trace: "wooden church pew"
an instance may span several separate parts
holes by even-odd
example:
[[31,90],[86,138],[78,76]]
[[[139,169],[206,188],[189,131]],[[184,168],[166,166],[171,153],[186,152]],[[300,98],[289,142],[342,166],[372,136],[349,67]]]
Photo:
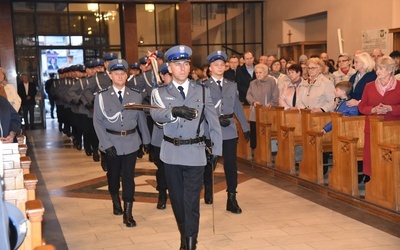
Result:
[[294,175],[296,174],[295,163],[295,146],[301,145],[302,141],[301,134],[301,114],[299,110],[286,110],[282,107],[277,107],[277,128],[278,150],[275,160],[274,168],[283,172],[288,173]]
[[400,211],[400,121],[383,121],[383,117],[379,116],[370,116],[370,128],[371,136],[370,140],[371,144],[371,160],[372,164],[371,175],[371,180],[366,185],[366,194],[365,199],[370,202],[374,203],[389,209],[396,211]]
[[303,153],[302,160],[299,167],[299,177],[306,180],[320,184],[324,184],[323,169],[323,152],[332,152],[332,136],[330,132],[324,135],[321,131],[323,128],[331,119],[330,113],[313,113],[308,109],[301,109],[302,125],[302,136],[303,140],[302,144],[303,148]]
[[331,113],[332,123],[332,140],[333,166],[328,177],[329,188],[345,194],[358,197],[359,196],[358,181],[358,166],[357,161],[362,161],[364,142],[364,132],[365,116],[343,116],[342,113],[333,112]]
[[257,146],[254,153],[254,162],[260,165],[271,167],[272,165],[272,158],[271,141],[277,139],[277,107],[268,108],[260,106],[256,106],[256,120],[257,142]]
[[[249,161],[252,160],[251,151],[249,142],[246,141],[243,133],[244,133],[239,123],[235,117],[235,120],[238,131],[238,138],[237,153],[237,157],[242,159],[249,160]],[[243,106],[245,116],[248,122],[249,122],[250,106]]]

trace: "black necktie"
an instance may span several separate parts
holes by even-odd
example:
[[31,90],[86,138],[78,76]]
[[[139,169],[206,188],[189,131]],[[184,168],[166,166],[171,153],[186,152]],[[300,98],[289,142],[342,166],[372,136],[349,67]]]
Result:
[[218,80],[216,81],[219,87],[221,92],[222,92],[222,87],[221,82],[222,81]]
[[180,93],[183,98],[184,100],[185,98],[185,94],[183,90],[183,87],[182,86],[178,86],[178,89]]
[[296,105],[296,86],[294,89],[294,93],[292,101],[292,107],[295,107]]
[[122,91],[118,91],[119,97],[118,97],[121,104],[122,104],[123,100],[122,95]]

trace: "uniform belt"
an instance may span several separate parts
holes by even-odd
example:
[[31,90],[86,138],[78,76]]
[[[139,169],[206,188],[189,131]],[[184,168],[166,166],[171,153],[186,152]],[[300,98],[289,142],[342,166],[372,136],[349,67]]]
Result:
[[118,131],[114,131],[109,129],[106,129],[106,132],[111,133],[109,134],[119,135],[123,137],[136,132],[136,128],[129,130]]
[[205,136],[200,137],[196,138],[185,139],[173,138],[169,137],[165,135],[163,137],[165,141],[169,142],[176,146],[185,145],[189,145],[199,143],[205,141]]
[[223,118],[225,119],[226,118],[232,118],[233,116],[233,112],[232,114],[222,115],[219,116]]

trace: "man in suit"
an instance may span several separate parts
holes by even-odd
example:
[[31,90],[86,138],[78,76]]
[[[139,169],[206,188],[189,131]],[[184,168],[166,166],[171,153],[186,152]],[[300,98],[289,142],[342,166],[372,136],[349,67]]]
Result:
[[238,67],[236,74],[236,81],[238,86],[239,96],[239,100],[246,105],[249,105],[246,98],[248,87],[249,89],[250,83],[251,81],[255,79],[254,66],[254,58],[253,53],[249,51],[244,53],[244,59],[245,63],[242,66]]
[[[207,60],[210,66],[209,68],[212,76],[203,83],[210,89],[212,102],[215,105],[216,111],[219,116],[219,120],[221,127],[223,139],[223,149],[224,169],[227,186],[227,191],[228,195],[226,209],[228,211],[238,214],[242,212],[236,199],[237,177],[238,177],[237,172],[236,157],[238,136],[237,129],[233,116],[235,115],[239,121],[243,131],[247,140],[250,138],[249,126],[244,113],[242,105],[239,100],[237,93],[237,84],[223,77],[224,67],[227,57],[226,53],[223,51],[215,51],[208,55]],[[213,167],[209,164],[206,166],[204,179],[205,187],[205,203],[209,204],[213,203],[212,180]]]
[[199,225],[199,203],[206,161],[204,127],[207,120],[211,139],[214,144],[212,150],[214,160],[222,154],[222,137],[221,130],[216,112],[210,96],[210,90],[202,85],[189,81],[188,76],[190,72],[190,59],[192,51],[188,46],[178,45],[169,49],[165,54],[168,64],[168,69],[172,76],[172,82],[153,90],[152,95],[153,103],[161,108],[150,110],[152,118],[159,123],[164,123],[163,130],[163,140],[161,144],[160,158],[164,163],[167,182],[171,203],[181,236],[181,249],[191,250],[196,248]]
[[225,78],[232,81],[236,81],[236,75],[237,69],[239,65],[239,59],[237,55],[232,55],[229,60],[229,63],[230,69],[224,72],[224,78]]
[[[142,104],[142,97],[138,90],[133,88],[129,89],[125,87],[127,77],[128,63],[122,59],[115,59],[110,62],[108,66],[109,74],[113,85],[99,92],[96,96],[95,101],[93,122],[95,130],[99,139],[99,149],[107,155],[106,159],[108,168],[107,176],[108,184],[108,189],[112,197],[113,209],[113,215],[119,215],[123,214],[123,223],[128,227],[136,227],[136,222],[133,217],[132,212],[135,188],[134,177],[134,172],[136,160],[136,152],[142,143],[136,129],[140,128],[142,135],[143,144],[147,147],[150,142],[150,135],[148,130],[144,113],[142,110],[124,110],[124,105],[128,103]],[[119,194],[120,182],[120,178],[122,183],[122,198],[124,202],[124,210],[122,210]]]
[[[35,97],[37,93],[36,85],[34,83],[30,82],[29,81],[28,74],[24,72],[21,76],[21,82],[18,86],[18,93],[20,97],[22,102],[21,105],[23,113],[23,116],[25,124],[25,129],[33,129],[35,128],[34,123],[34,108],[36,103],[35,101]],[[28,112],[29,114],[29,122],[28,119]]]

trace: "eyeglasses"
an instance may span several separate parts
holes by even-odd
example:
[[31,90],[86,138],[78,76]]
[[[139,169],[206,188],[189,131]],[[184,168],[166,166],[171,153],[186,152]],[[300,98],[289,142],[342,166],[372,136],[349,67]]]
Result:
[[341,63],[349,61],[350,60],[338,60],[338,63]]
[[308,70],[314,70],[318,69],[318,67],[307,67]]

